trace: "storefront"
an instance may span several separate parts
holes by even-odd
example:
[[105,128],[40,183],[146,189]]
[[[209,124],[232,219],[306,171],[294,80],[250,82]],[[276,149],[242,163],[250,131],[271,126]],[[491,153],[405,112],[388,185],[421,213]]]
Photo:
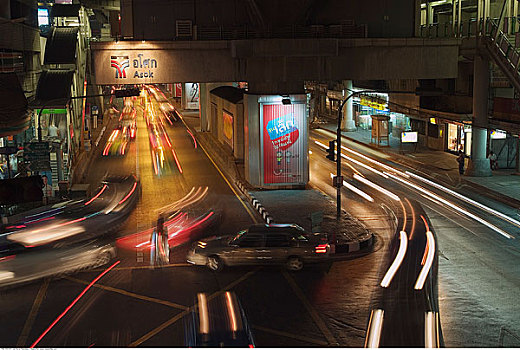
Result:
[[446,145],[446,151],[457,154],[459,151],[463,151],[469,157],[471,153],[471,126],[452,123],[447,123],[446,126],[447,130]]

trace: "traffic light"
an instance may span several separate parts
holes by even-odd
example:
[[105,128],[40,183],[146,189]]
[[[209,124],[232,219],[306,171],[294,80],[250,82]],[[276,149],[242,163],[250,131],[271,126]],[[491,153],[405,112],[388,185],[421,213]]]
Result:
[[140,89],[138,88],[131,88],[129,89],[115,90],[114,93],[115,96],[119,98],[122,97],[139,96],[140,94]]
[[334,161],[335,161],[335,140],[331,140],[333,141],[329,141],[329,146],[327,149],[327,153],[328,153],[326,157],[331,160]]

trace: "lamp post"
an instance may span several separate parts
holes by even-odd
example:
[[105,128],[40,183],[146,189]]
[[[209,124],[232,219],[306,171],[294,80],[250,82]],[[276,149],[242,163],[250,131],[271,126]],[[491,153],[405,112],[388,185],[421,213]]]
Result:
[[342,110],[346,102],[353,97],[360,94],[367,93],[390,93],[409,94],[413,94],[417,96],[438,96],[442,95],[442,90],[438,88],[434,88],[430,90],[418,88],[414,91],[400,91],[378,90],[362,90],[353,92],[344,99],[339,106],[338,112],[337,133],[336,137],[337,149],[336,161],[337,165],[337,172],[336,177],[334,180],[334,184],[337,189],[337,219],[339,220],[341,217],[341,189],[343,185],[343,179],[341,175],[341,130]]

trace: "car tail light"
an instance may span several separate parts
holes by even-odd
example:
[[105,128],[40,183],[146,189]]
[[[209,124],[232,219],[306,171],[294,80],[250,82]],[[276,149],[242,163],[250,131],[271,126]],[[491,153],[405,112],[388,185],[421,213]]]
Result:
[[315,253],[327,253],[327,252],[329,248],[329,244],[320,244],[315,247]]

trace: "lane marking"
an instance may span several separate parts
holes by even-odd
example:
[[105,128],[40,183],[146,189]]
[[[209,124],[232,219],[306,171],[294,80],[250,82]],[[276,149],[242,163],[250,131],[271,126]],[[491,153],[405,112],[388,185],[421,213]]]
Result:
[[282,273],[286,279],[297,296],[304,305],[307,310],[318,327],[327,340],[329,346],[338,344],[335,338],[327,327],[325,323],[310,303],[303,292],[293,279],[288,273],[287,271],[283,270]]
[[[140,338],[133,342],[128,345],[128,347],[135,347],[140,345],[144,342],[148,340],[159,333],[166,328],[173,324],[186,315],[197,306],[197,302],[187,310],[180,313],[168,320],[149,332],[144,335]],[[253,270],[247,273],[238,279],[228,285],[222,289],[214,293],[207,298],[208,301],[212,299],[218,295],[242,282],[260,270],[260,268]]]
[[118,260],[95,278],[94,280],[87,285],[84,289],[69,305],[44,331],[31,345],[30,348],[35,348],[38,344],[45,336],[70,310],[98,280],[102,278],[106,274],[113,269],[116,265],[121,262]]
[[[189,307],[172,302],[156,298],[138,294],[121,289],[97,283],[92,286],[94,287],[116,293],[140,300],[147,301],[155,303],[182,310],[188,310]],[[88,285],[90,282],[79,279],[72,277],[68,276],[64,278],[73,282]]]
[[31,329],[36,318],[38,312],[47,290],[49,285],[50,281],[49,279],[45,279],[39,290],[37,295],[34,301],[19,338],[17,342],[17,347],[23,347],[25,346]]
[[252,328],[261,331],[281,336],[298,340],[313,344],[319,345],[320,346],[325,347],[329,345],[330,344],[325,341],[324,341],[317,339],[306,337],[307,336],[293,334],[283,331],[276,330],[263,327],[255,325],[252,325]]
[[247,205],[238,194],[228,180],[223,173],[210,156],[203,146],[199,143],[200,148],[201,148],[217,170],[228,185],[229,187],[242,205],[245,209],[246,211],[252,219],[254,223],[258,223],[260,222],[252,212]]

